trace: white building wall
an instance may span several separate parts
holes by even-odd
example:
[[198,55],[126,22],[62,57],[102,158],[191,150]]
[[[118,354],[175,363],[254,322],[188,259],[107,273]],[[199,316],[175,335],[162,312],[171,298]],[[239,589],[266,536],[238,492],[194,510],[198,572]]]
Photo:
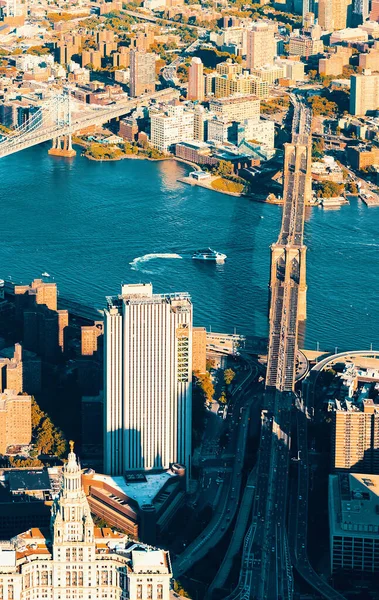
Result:
[[151,285],[148,290],[141,285],[142,293],[138,296],[138,286],[123,286],[123,299],[119,302],[121,306],[106,311],[105,340],[106,388],[105,403],[105,471],[111,474],[121,474],[125,471],[135,471],[169,468],[172,463],[178,462],[189,468],[191,452],[192,306],[188,295],[153,295]]
[[105,354],[104,359],[104,368],[105,378],[104,385],[106,402],[104,402],[104,469],[106,473],[121,473],[122,469],[123,455],[122,451],[123,445],[122,441],[123,431],[122,408],[122,379],[123,375],[122,362],[122,316],[116,308],[112,308],[109,310],[105,310],[104,333],[105,342],[104,347]]
[[167,152],[174,144],[185,141],[192,141],[194,138],[194,117],[193,112],[188,111],[184,111],[182,107],[169,107],[166,113],[162,113],[151,116],[151,143],[154,147],[163,152]]
[[255,140],[265,145],[269,149],[274,149],[275,130],[275,126],[274,122],[270,121],[258,121],[247,119],[249,120],[244,121],[243,125],[245,129],[245,141],[251,141]]

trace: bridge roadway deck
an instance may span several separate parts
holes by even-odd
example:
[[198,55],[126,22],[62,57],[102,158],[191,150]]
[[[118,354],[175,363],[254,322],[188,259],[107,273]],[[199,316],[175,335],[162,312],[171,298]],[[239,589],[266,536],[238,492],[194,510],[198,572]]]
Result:
[[296,101],[293,123],[292,143],[286,148],[284,190],[284,203],[281,229],[276,247],[281,246],[286,250],[277,266],[271,281],[270,332],[266,382],[265,405],[267,411],[262,428],[257,480],[259,485],[253,512],[253,523],[256,527],[252,549],[252,574],[250,584],[250,599],[291,599],[293,594],[293,581],[287,540],[286,525],[291,417],[291,411],[294,400],[295,370],[297,347],[299,292],[299,275],[292,264],[286,264],[290,249],[299,250],[303,245],[304,210],[306,187],[309,183],[308,155],[310,144],[309,132],[310,114],[300,101]]

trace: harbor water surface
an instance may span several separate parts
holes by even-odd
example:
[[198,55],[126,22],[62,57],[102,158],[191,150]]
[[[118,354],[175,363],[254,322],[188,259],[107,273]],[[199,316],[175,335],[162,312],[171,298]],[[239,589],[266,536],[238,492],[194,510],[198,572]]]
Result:
[[[58,159],[47,155],[47,144],[5,158],[0,161],[1,192],[0,215],[1,232],[0,257],[0,278],[27,282],[47,271],[58,284],[61,295],[100,308],[105,306],[105,296],[118,294],[121,283],[151,281],[156,292],[188,291],[193,298],[195,323],[215,330],[265,336],[268,328],[267,313],[270,245],[276,241],[280,226],[281,207],[238,198],[183,184],[176,181],[188,172],[187,167],[174,161],[155,162],[136,160],[98,163],[79,156],[72,160]],[[305,240],[307,247],[308,315],[305,332],[305,348],[354,349],[379,348],[379,268],[378,263],[379,233],[379,208],[368,208],[358,200],[352,200],[351,204],[336,211],[324,211],[319,208],[306,209]],[[195,250],[208,246],[227,254],[226,264],[206,263],[190,259]]]

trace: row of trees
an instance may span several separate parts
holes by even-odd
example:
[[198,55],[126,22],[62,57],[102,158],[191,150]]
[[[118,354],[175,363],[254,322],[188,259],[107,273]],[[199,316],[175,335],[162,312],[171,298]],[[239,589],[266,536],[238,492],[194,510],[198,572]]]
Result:
[[97,143],[91,143],[86,150],[85,155],[93,158],[97,160],[113,160],[117,159],[121,157],[123,153],[122,153],[121,149],[114,146],[108,146],[103,144]]
[[34,458],[38,455],[51,455],[61,457],[65,455],[67,451],[67,443],[63,433],[59,428],[55,427],[48,415],[42,411],[34,398],[32,397],[31,417],[32,423],[32,433],[33,441],[35,445]]
[[320,95],[315,95],[308,98],[308,103],[311,107],[314,116],[322,115],[324,116],[335,117],[338,112],[338,107],[336,103]]
[[[225,369],[223,379],[224,377],[224,382],[227,387],[231,384],[235,376],[235,373],[233,369],[229,368]],[[220,397],[218,400],[218,402],[223,405],[227,404],[228,398],[228,394],[226,389],[223,389]]]
[[336,197],[341,196],[344,190],[344,183],[338,183],[331,181],[324,181],[320,183],[319,188],[316,193],[317,197],[324,198]]

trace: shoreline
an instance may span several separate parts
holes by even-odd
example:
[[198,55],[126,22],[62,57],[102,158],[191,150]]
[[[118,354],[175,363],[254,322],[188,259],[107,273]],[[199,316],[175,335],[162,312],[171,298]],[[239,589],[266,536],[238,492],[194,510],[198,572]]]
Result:
[[86,155],[85,153],[82,153],[81,156],[90,160],[97,162],[115,162],[127,159],[136,160],[145,160],[153,162],[157,162],[162,161],[171,160],[171,157],[151,158],[146,156],[132,155],[122,155],[117,157],[109,158],[96,158],[90,155]]
[[[207,182],[201,181],[196,180],[188,176],[177,179],[180,182],[189,185],[201,187],[214,192],[223,194],[235,197],[242,197],[253,200],[255,202],[274,205],[283,206],[283,201],[281,200],[271,201],[266,198],[262,199],[255,197],[257,196],[247,194],[243,192],[232,192],[225,190],[216,189],[211,186],[211,181]],[[201,170],[200,168],[197,170]]]
[[[114,162],[123,160],[127,159],[136,160],[146,160],[152,162],[158,162],[171,160],[185,164],[194,169],[200,171],[201,167],[199,165],[190,162],[178,157],[172,156],[163,157],[157,158],[152,158],[145,156],[141,155],[125,154],[118,157],[110,158],[96,158],[92,156],[86,155],[83,151],[80,156],[96,162]],[[78,144],[85,148],[87,147],[83,144]]]

